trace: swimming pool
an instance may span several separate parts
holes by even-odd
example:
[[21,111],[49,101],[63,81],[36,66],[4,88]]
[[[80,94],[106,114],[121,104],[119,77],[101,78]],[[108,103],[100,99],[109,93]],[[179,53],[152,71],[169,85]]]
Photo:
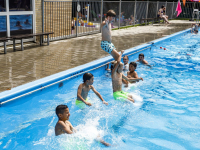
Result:
[[[152,69],[139,64],[136,70],[139,76],[143,77],[144,81],[136,84],[136,88],[131,87],[123,89],[137,96],[135,104],[115,101],[112,96],[111,79],[109,74],[105,70],[105,66],[99,68],[90,72],[94,74],[94,86],[109,104],[108,106],[103,105],[91,90],[88,98],[93,101],[94,106],[84,110],[77,109],[75,105],[76,94],[78,86],[82,81],[82,75],[63,82],[63,86],[59,88],[58,84],[42,89],[39,91],[3,105],[0,109],[1,118],[0,145],[0,149],[82,149],[104,149],[105,147],[94,141],[95,136],[100,133],[105,141],[109,142],[115,146],[107,149],[138,149],[142,150],[151,149],[199,149],[200,145],[199,141],[200,137],[199,101],[200,80],[199,73],[200,69],[199,65],[200,53],[199,55],[200,46],[198,40],[200,36],[198,35],[185,34],[181,33],[179,37],[166,38],[164,41],[154,41],[156,44],[146,44],[142,49],[146,59],[150,64],[154,65]],[[54,131],[54,127],[57,121],[57,118],[54,111],[56,106],[63,103],[69,106],[71,115],[70,120],[74,127],[79,128],[79,133],[72,135],[62,135],[55,138]],[[57,81],[56,76],[64,79],[63,75],[57,75],[50,77],[54,80],[42,79],[35,82],[39,88],[40,84],[47,85],[45,82],[51,83]],[[17,90],[4,92],[7,97],[2,98],[2,94],[0,94],[1,102],[5,101],[8,98],[12,98],[9,92],[18,97]],[[28,88],[27,84],[17,88],[22,93],[25,87],[28,93],[33,87]],[[139,53],[129,56],[129,60],[136,60]],[[99,61],[95,61],[94,65],[87,69],[95,68],[97,63],[103,63]],[[131,53],[137,49],[127,50],[127,53]],[[106,61],[110,61],[110,58],[102,58]],[[83,71],[78,68],[80,74]],[[149,48],[145,49],[150,45],[154,45]],[[71,75],[76,74],[71,71]]]

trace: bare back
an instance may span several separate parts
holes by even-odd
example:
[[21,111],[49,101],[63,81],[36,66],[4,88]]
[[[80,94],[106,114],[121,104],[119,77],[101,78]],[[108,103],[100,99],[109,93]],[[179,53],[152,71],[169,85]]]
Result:
[[106,41],[111,42],[112,38],[111,37],[111,23],[106,23],[104,20],[101,26],[102,28],[102,41]]

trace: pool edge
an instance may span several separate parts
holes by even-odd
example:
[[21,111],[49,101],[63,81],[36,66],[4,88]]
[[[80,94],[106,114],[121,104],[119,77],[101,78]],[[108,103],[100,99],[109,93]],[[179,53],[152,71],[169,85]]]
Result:
[[[101,58],[74,68],[69,69],[52,75],[33,81],[19,86],[12,89],[8,91],[4,91],[0,93],[0,107],[2,104],[2,102],[4,102],[15,97],[19,96],[37,89],[42,87],[46,86],[55,82],[58,82],[63,79],[72,76],[76,75],[75,74],[83,72],[83,70],[89,70],[89,68],[97,67],[107,63],[113,60],[114,59],[110,56],[106,56],[108,57]],[[127,55],[134,52],[136,53],[141,50],[152,46],[153,44],[157,44],[164,41],[168,40],[182,34],[190,32],[190,28],[185,30],[184,30],[165,37],[157,39],[141,45],[127,49],[124,53],[123,55]]]

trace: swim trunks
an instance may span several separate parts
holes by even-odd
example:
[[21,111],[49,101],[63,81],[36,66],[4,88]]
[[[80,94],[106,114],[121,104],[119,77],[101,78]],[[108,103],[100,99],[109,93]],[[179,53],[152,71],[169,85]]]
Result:
[[101,48],[106,52],[110,54],[113,50],[114,48],[115,50],[115,45],[114,47],[113,43],[106,41],[101,41]]
[[[84,109],[86,105],[83,101],[79,100],[76,100],[75,104],[77,104],[75,105],[81,109]],[[88,99],[84,100],[87,101],[88,101]]]
[[113,96],[115,100],[126,101],[128,97],[128,92],[118,91],[117,91],[113,93]]

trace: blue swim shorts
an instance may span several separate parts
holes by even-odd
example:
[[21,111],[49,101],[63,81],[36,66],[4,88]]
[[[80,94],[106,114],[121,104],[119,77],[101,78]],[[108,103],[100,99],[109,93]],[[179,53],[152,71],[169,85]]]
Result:
[[101,41],[101,48],[106,52],[110,54],[113,50],[114,48],[115,50],[115,45],[114,47],[113,43],[106,41]]

